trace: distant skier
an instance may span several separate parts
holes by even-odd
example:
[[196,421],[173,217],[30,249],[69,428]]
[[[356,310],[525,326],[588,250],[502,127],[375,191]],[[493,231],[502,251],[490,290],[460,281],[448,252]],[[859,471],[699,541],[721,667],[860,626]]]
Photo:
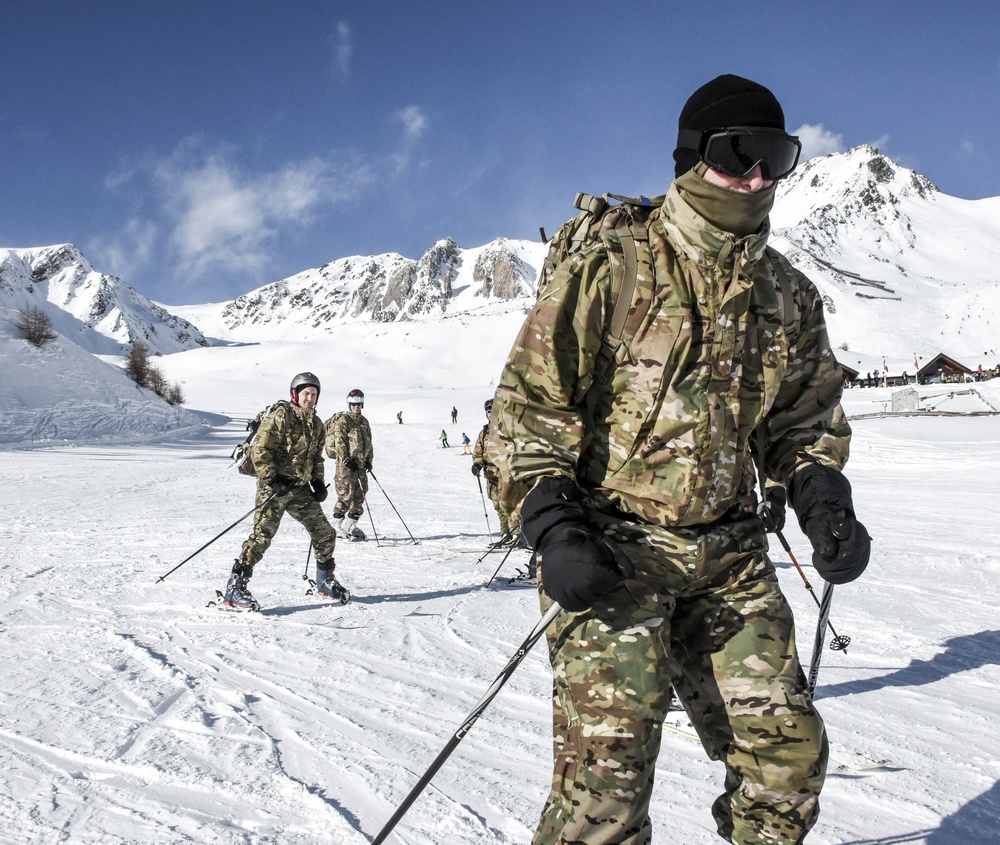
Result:
[[397,417],[397,421],[399,424],[403,424],[403,412],[399,411],[396,416]]
[[373,454],[372,436],[369,423],[362,413],[364,402],[364,393],[355,388],[347,395],[348,411],[335,413],[326,423],[326,452],[329,457],[336,459],[335,487],[337,496],[333,517],[337,532],[346,536],[351,540],[365,540],[367,535],[356,525],[364,510],[365,497],[368,490],[368,472],[372,470]]
[[458,414],[457,408],[453,406],[451,413],[451,418],[452,424],[457,424]]
[[230,609],[243,611],[259,609],[259,605],[250,592],[248,584],[255,567],[269,547],[286,512],[303,525],[310,536],[315,550],[317,591],[320,595],[344,600],[348,593],[334,576],[334,554],[336,535],[320,504],[328,495],[324,478],[324,428],[315,410],[320,391],[320,381],[313,373],[305,372],[294,376],[290,386],[290,402],[278,402],[260,424],[250,446],[250,455],[257,478],[256,500],[257,506],[253,528],[234,564],[223,598],[223,604]]
[[439,440],[440,439],[442,443],[442,448],[449,448],[448,437],[446,431],[442,430]]
[[462,438],[463,454],[472,454],[470,445],[471,441],[467,434],[464,431],[462,434]]

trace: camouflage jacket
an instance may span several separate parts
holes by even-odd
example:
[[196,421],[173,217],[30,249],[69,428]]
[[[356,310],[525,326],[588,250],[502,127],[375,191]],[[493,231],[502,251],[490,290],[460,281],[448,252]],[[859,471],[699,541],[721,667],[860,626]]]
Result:
[[370,424],[363,414],[343,411],[336,414],[326,421],[326,451],[328,456],[335,459],[342,465],[352,457],[361,467],[373,461],[373,448]]
[[499,473],[495,465],[490,456],[489,447],[489,433],[490,427],[488,423],[483,427],[478,436],[473,449],[473,462],[483,466],[486,476],[499,478]]
[[[649,240],[626,325],[624,353],[605,381],[595,378],[595,364],[611,309],[609,250],[601,241],[585,247],[555,267],[517,337],[495,396],[491,453],[507,486],[513,480],[529,489],[543,477],[565,477],[575,480],[597,507],[618,510],[664,527],[708,524],[722,518],[750,492],[748,452],[762,449],[767,476],[785,484],[803,461],[816,460],[840,469],[848,457],[850,430],[839,404],[843,382],[828,340],[820,297],[810,281],[767,245],[768,225],[742,239],[721,231],[696,214],[672,185],[663,206],[649,219]],[[792,300],[782,296],[777,278],[783,273]]]
[[325,434],[322,422],[314,410],[302,408],[282,401],[262,421],[253,440],[250,453],[259,480],[266,484],[278,476],[293,478],[305,483],[315,481],[322,483],[324,479],[324,460],[323,453]]

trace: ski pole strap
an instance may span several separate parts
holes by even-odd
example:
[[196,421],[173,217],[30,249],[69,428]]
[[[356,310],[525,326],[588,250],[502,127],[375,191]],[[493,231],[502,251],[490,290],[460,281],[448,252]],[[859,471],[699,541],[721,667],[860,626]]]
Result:
[[555,617],[561,610],[559,603],[553,603],[515,653],[462,725],[452,737],[386,824],[371,842],[371,845],[381,845],[386,838],[453,751],[475,723]]

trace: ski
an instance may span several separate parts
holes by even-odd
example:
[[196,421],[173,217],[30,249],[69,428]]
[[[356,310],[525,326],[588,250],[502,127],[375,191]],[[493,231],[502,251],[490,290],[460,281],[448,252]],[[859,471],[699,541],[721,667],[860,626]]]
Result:
[[516,568],[516,575],[506,580],[507,586],[530,587],[537,588],[538,584],[537,577],[531,575],[529,571]]
[[226,604],[224,600],[224,595],[221,590],[216,590],[216,598],[208,602],[206,607],[229,613],[245,613],[260,612],[261,608],[259,603],[255,601],[250,607],[246,608],[236,607]]
[[826,774],[861,774],[874,773],[880,771],[891,771],[889,759],[881,759],[870,763],[858,765],[851,765],[837,760],[831,756],[830,761],[837,764],[829,766]]

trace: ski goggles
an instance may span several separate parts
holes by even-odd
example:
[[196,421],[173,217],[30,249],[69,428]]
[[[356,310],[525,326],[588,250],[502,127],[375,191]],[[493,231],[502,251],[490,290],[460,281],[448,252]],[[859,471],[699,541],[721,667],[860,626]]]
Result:
[[746,126],[737,126],[703,131],[691,130],[681,130],[678,135],[678,146],[695,150],[708,167],[727,175],[738,178],[747,177],[759,164],[765,177],[770,180],[778,180],[792,172],[797,164],[802,146],[798,138],[778,129]]

